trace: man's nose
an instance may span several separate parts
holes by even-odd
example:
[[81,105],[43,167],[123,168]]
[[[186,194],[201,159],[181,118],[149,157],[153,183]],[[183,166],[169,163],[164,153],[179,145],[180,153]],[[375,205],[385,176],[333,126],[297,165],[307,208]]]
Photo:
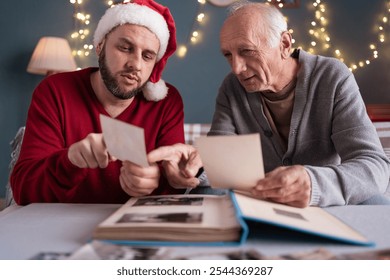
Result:
[[247,70],[246,65],[246,60],[239,56],[233,56],[232,65],[231,64],[232,70],[236,75],[242,74],[241,73],[246,71]]
[[134,71],[140,71],[142,67],[142,55],[141,53],[133,52],[128,58],[126,64],[126,66]]

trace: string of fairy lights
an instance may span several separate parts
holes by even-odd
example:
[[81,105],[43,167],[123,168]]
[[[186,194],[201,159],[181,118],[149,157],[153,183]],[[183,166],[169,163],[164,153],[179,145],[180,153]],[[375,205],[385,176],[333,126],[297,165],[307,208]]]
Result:
[[[314,0],[311,6],[314,12],[313,17],[308,32],[310,39],[309,45],[305,48],[308,52],[315,54],[322,54],[327,53],[339,59],[347,65],[352,72],[368,65],[375,59],[379,57],[380,45],[386,42],[390,23],[390,0],[385,0],[384,7],[384,11],[379,14],[377,22],[375,25],[375,31],[377,34],[377,41],[368,43],[369,55],[365,58],[353,60],[348,58],[342,50],[333,44],[327,28],[330,22],[325,1],[318,0]],[[74,30],[70,36],[73,48],[72,52],[76,59],[81,59],[84,57],[88,57],[93,49],[91,42],[89,25],[91,21],[91,15],[84,11],[84,0],[69,0],[74,7]],[[190,31],[185,42],[179,44],[176,54],[179,58],[183,58],[187,55],[189,48],[201,42],[208,15],[204,10],[208,0],[193,0],[198,2],[197,12]],[[284,8],[284,3],[280,0],[266,0],[264,1],[274,5],[280,8]],[[110,1],[105,2],[109,6],[113,6],[119,3],[125,3],[131,0],[119,1]],[[292,27],[288,32],[294,33]],[[301,45],[297,48],[303,48]],[[292,43],[296,43],[294,39]]]
[[83,5],[83,0],[70,0],[70,2],[74,7],[74,31],[70,34],[71,44],[73,46],[72,53],[76,60],[89,56],[94,46],[90,43],[89,35],[90,35],[89,25],[91,21],[91,15],[84,12]]
[[206,0],[197,0],[198,4],[198,9],[196,17],[194,21],[190,32],[188,36],[187,41],[185,44],[181,44],[178,46],[177,55],[178,57],[183,58],[185,57],[188,50],[188,46],[191,44],[193,45],[198,43],[202,37],[202,33],[200,29],[205,22],[206,16],[205,11],[204,13],[206,2]]
[[368,47],[369,53],[368,57],[355,60],[348,59],[343,51],[332,43],[331,37],[327,29],[330,21],[327,12],[325,1],[317,0],[312,3],[314,10],[314,17],[310,24],[311,26],[308,31],[311,37],[311,41],[308,50],[310,53],[319,54],[326,52],[342,61],[349,67],[350,71],[354,71],[365,66],[370,64],[375,59],[379,58],[379,45],[380,45],[386,42],[386,34],[389,34],[390,2],[390,0],[386,0],[384,4],[385,13],[378,15],[378,21],[375,25],[375,31],[377,34],[377,41],[368,43]]

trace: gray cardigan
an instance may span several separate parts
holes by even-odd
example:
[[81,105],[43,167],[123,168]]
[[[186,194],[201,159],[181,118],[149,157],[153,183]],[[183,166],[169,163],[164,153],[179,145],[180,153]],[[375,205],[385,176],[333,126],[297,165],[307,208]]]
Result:
[[353,75],[346,66],[337,59],[308,54],[301,50],[299,54],[300,69],[298,75],[287,151],[285,153],[275,137],[264,114],[261,101],[258,93],[247,93],[232,73],[227,76],[220,87],[211,129],[208,135],[232,135],[239,134],[260,133],[265,172],[268,172],[281,165],[304,165],[311,178],[312,189],[310,205],[319,206],[358,204],[378,193],[385,193],[389,180],[389,162],[384,153],[374,126],[367,115],[364,103]]

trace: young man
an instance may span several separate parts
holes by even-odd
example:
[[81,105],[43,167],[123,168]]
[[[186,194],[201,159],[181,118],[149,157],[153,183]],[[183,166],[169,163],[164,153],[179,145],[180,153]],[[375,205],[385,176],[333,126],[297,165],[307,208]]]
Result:
[[[356,204],[389,204],[389,200],[382,195],[389,182],[389,161],[384,153],[374,127],[367,115],[359,90],[353,75],[344,64],[335,59],[309,54],[302,50],[296,50],[292,53],[292,39],[287,30],[287,24],[282,14],[273,6],[261,3],[247,3],[236,5],[223,25],[220,35],[221,51],[231,66],[232,72],[223,81],[218,95],[211,129],[208,135],[229,135],[259,133],[261,137],[264,165],[266,176],[251,188],[251,193],[255,198],[264,199],[299,207]],[[193,147],[182,145],[175,145],[155,150],[149,156],[155,160],[163,159],[172,185],[185,185],[194,187],[199,182],[194,176],[202,164]]]
[[102,114],[144,128],[145,133],[146,149],[150,151],[160,146],[184,142],[183,119],[183,103],[178,91],[171,85],[161,80],[161,75],[168,58],[176,49],[176,36],[174,20],[167,8],[153,1],[135,0],[126,4],[120,4],[108,9],[99,22],[94,35],[94,43],[99,60],[99,68],[89,68],[78,71],[53,75],[45,79],[35,90],[29,110],[25,133],[20,155],[10,179],[15,201],[20,205],[35,202],[110,203],[122,203],[132,196],[166,193],[174,191],[162,176],[158,164],[151,162],[151,167],[143,168],[129,162],[115,161],[108,153],[102,136],[99,115]]

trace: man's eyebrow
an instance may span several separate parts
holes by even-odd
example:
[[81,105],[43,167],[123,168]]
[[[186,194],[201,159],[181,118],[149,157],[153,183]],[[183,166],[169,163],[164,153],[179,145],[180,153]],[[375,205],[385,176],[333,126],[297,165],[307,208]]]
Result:
[[230,51],[224,48],[220,48],[220,52],[223,53],[229,53]]
[[133,42],[129,39],[125,37],[120,37],[119,40],[120,43],[125,43],[131,45],[133,45]]
[[[125,43],[130,45],[134,45],[134,43],[129,39],[125,37],[120,37],[119,40],[121,43]],[[158,53],[153,50],[149,49],[145,49],[145,51],[154,55],[158,55],[156,54]]]

